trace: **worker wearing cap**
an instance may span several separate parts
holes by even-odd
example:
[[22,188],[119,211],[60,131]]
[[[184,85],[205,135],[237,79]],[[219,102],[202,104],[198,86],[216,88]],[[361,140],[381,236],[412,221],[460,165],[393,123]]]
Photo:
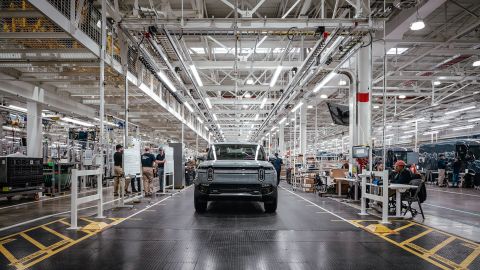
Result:
[[152,195],[153,187],[153,169],[155,162],[155,157],[154,155],[150,153],[150,149],[149,147],[145,147],[145,151],[143,155],[142,153],[141,160],[142,166],[143,180],[145,196],[150,196]]
[[164,192],[163,191],[163,186],[164,170],[164,166],[166,161],[165,158],[165,153],[162,147],[161,148],[160,146],[158,155],[156,157],[155,163],[156,163],[158,167],[157,169],[158,169],[157,173],[159,181],[159,187],[158,193]]
[[123,150],[124,150],[122,145],[118,144],[117,146],[116,144],[116,152],[115,152],[113,157],[114,161],[114,176],[115,174],[114,181],[114,196],[118,196],[119,185],[121,177],[123,177],[124,172],[123,171]]
[[395,164],[394,166],[395,174],[391,182],[391,183],[402,184],[409,184],[412,179],[412,176],[410,171],[406,167],[406,163],[402,160],[398,160]]

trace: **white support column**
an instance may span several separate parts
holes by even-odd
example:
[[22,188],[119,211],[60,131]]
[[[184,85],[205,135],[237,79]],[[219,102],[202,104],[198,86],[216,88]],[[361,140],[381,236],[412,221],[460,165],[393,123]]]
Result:
[[28,109],[27,116],[27,156],[32,157],[38,157],[38,158],[42,157],[42,111],[41,104],[33,101],[31,102],[27,102],[27,111]]
[[279,125],[279,129],[278,134],[279,145],[278,149],[280,153],[279,154],[280,156],[284,156],[286,151],[285,150],[285,141],[284,130],[285,128],[284,123],[283,123]]
[[303,154],[303,159],[302,163],[305,163],[306,161],[307,138],[306,136],[307,126],[307,106],[305,105],[300,108],[300,153]]
[[353,146],[358,145],[357,126],[357,114],[356,91],[356,83],[352,81],[350,82],[349,97],[349,151],[350,155],[349,156],[349,170],[351,173],[355,162],[354,161],[352,155],[352,150]]
[[358,65],[357,63],[358,71],[358,87],[356,95],[357,111],[358,115],[357,119],[358,127],[357,125],[358,144],[363,145],[371,145],[371,89],[370,85],[371,79],[371,46],[359,49],[358,56]]
[[[100,110],[99,114],[100,124],[100,143],[101,151],[103,151],[104,143],[104,127],[105,105],[105,95],[104,97],[105,89],[105,65],[106,43],[106,4],[106,0],[102,0],[101,5],[102,9],[101,18],[101,23],[102,27],[101,32],[101,36],[100,59],[100,76],[99,80],[100,104]],[[103,165],[103,158],[102,163]]]

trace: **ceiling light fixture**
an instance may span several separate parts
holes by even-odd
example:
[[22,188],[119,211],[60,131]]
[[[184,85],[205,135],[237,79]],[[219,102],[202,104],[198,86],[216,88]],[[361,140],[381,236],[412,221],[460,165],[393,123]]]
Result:
[[300,108],[304,103],[302,102],[298,103],[291,111],[292,112],[294,112]]
[[340,80],[339,83],[340,86],[344,86],[348,84],[347,83],[345,80]]
[[264,97],[260,105],[260,109],[263,109],[267,101],[267,97]]
[[446,115],[452,114],[464,111],[469,110],[476,108],[476,106],[472,105],[474,106],[470,106],[463,108],[451,111],[445,112],[445,116]]
[[273,87],[276,83],[281,72],[283,67],[280,64],[276,69],[273,75],[269,85],[271,86],[269,87]]
[[288,119],[285,117],[283,118],[279,121],[279,124],[282,124]]
[[251,98],[251,94],[248,92],[246,92],[244,96],[246,98]]
[[468,122],[480,122],[480,118],[475,118],[473,119],[469,119]]
[[27,109],[25,108],[20,107],[13,105],[9,105],[8,107],[15,110],[25,112],[27,112]]
[[256,122],[259,118],[259,114],[256,114],[254,119]]
[[468,125],[466,126],[453,128],[452,130],[454,131],[458,131],[462,130],[469,129],[473,128],[475,125]]
[[177,90],[175,86],[174,86],[172,82],[168,77],[163,71],[160,71],[156,73],[160,78],[163,83],[173,92],[176,92]]
[[441,124],[443,125],[432,126],[431,129],[436,129],[450,126],[450,124]]
[[410,123],[419,122],[425,120],[425,118],[421,117],[423,118],[412,119],[405,122],[406,123]]
[[433,85],[436,86],[440,85],[442,82],[438,81],[433,81]]
[[203,87],[203,83],[197,70],[195,66],[196,65],[191,65],[189,66],[191,70],[196,81],[200,87]]
[[216,115],[217,114],[213,114],[213,117],[215,121],[218,121],[218,119]]
[[477,61],[474,61],[472,65],[473,67],[477,67],[480,66],[480,60],[475,60]]
[[410,29],[413,31],[417,31],[422,29],[425,28],[425,24],[423,20],[419,18],[418,17],[415,21],[410,24]]
[[374,109],[378,109],[380,107],[378,105],[374,105],[373,107]]
[[212,105],[210,99],[209,98],[205,98],[207,105],[210,109],[212,109]]
[[313,105],[308,105],[307,107],[308,109],[312,109],[313,107]]
[[197,119],[202,125],[204,122],[201,118],[197,116]]
[[440,132],[438,131],[429,131],[431,132],[426,132],[422,134],[424,135],[430,135],[437,134]]
[[329,98],[328,97],[326,94],[322,94],[321,96],[320,94],[320,98],[325,99]]
[[254,80],[252,79],[247,79],[246,82],[246,84],[251,85],[255,84],[254,83]]
[[193,108],[191,107],[189,103],[185,101],[184,104],[190,112],[194,112]]
[[325,77],[320,83],[316,85],[313,91],[315,93],[317,92],[328,83],[331,79],[337,75],[338,74],[332,71],[327,75]]
[[63,117],[62,119],[61,117],[61,120],[67,122],[80,125],[87,127],[92,127],[95,125],[86,122],[71,118],[67,117]]
[[399,95],[398,98],[400,99],[404,99],[407,97],[404,95]]

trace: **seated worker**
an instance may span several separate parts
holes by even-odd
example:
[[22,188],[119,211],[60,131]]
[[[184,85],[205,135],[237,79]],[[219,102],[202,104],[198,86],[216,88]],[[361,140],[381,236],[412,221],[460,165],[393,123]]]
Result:
[[401,184],[409,184],[412,179],[412,175],[409,169],[407,167],[406,169],[406,164],[403,160],[399,160],[395,163],[394,168],[394,172],[393,177],[390,183]]

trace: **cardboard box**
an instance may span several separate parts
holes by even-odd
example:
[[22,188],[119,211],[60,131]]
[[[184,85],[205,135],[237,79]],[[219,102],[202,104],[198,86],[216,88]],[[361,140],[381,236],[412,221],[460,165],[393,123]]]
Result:
[[315,180],[313,179],[304,179],[304,183],[307,184],[314,184],[315,182]]

